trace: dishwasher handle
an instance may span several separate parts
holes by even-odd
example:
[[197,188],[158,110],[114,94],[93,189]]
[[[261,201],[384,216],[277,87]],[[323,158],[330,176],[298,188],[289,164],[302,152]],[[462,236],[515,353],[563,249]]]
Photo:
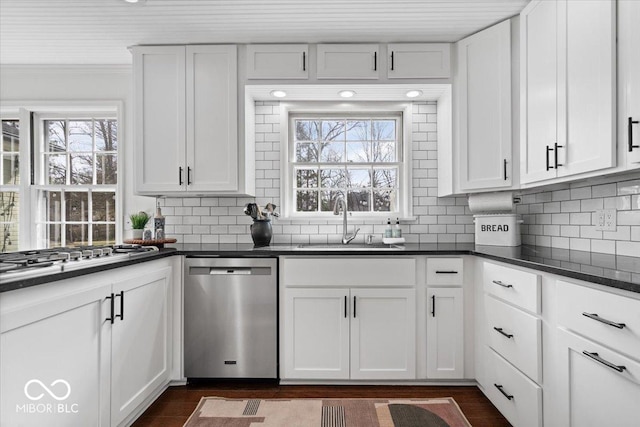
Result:
[[193,266],[189,268],[189,275],[227,276],[234,275],[271,275],[271,267],[199,267]]

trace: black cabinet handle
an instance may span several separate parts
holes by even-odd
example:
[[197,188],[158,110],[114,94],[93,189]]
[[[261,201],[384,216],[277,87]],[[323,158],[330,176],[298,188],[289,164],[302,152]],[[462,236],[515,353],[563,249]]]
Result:
[[392,50],[391,55],[391,71],[394,71],[394,53]]
[[435,317],[435,295],[432,295],[432,312],[431,310],[432,317]]
[[374,71],[377,71],[377,52],[374,52]]
[[510,395],[505,392],[502,385],[499,385],[494,383],[494,385],[500,392],[502,394],[509,400],[511,400],[515,397],[512,395]]
[[640,145],[634,145],[633,142],[633,130],[632,125],[640,123],[638,120],[633,121],[632,117],[628,117],[628,152],[632,152],[634,148],[640,148]]
[[122,291],[114,296],[120,296],[120,314],[114,316],[114,318],[120,318],[121,321],[124,320],[124,291]]
[[551,147],[547,145],[546,148],[546,170],[549,171],[549,170],[555,168],[551,166],[550,167],[549,152],[554,150],[552,149],[554,148],[549,148]]
[[180,186],[183,185],[183,168],[181,167],[179,167],[179,184]]
[[592,359],[608,367],[617,371],[618,372],[623,372],[626,368],[625,366],[621,365],[616,365],[606,360],[601,358],[596,352],[591,353],[583,350],[583,354]]
[[559,166],[563,166],[563,165],[558,163],[558,148],[563,148],[563,146],[562,145],[558,145],[557,143],[558,142],[554,143],[554,163],[556,170]]
[[191,169],[189,166],[187,169],[187,185],[191,185],[192,182],[191,177]]
[[583,312],[582,315],[591,319],[614,327],[619,329],[623,329],[626,325],[625,323],[618,323],[605,319],[601,317],[597,314],[595,313],[591,313]]
[[108,296],[105,298],[110,300],[110,317],[109,317],[104,320],[109,321],[110,321],[111,324],[113,324],[115,320],[114,313],[114,294],[112,293]]
[[347,310],[348,302],[348,298],[345,294],[344,301],[344,318],[346,318],[348,317]]
[[504,159],[503,162],[503,175],[505,182],[508,178],[507,177],[507,159]]
[[356,318],[356,296],[354,296],[353,299],[353,317]]
[[448,270],[436,270],[435,273],[438,274],[458,274],[458,271]]
[[513,285],[503,283],[503,282],[495,280],[494,280],[491,282],[505,288],[513,288]]
[[510,339],[515,335],[506,333],[503,330],[503,328],[493,327],[493,329],[502,335]]
[[303,65],[302,69],[304,70],[302,71],[306,71],[306,52],[303,52],[302,55],[303,61],[302,65]]

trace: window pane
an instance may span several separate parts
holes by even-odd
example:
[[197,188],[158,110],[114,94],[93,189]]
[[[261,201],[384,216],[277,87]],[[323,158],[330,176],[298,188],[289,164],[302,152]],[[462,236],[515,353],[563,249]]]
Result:
[[115,221],[115,192],[92,192],[92,221]]
[[45,150],[53,152],[66,151],[66,122],[63,120],[44,121],[45,137]]
[[322,133],[321,138],[325,141],[345,141],[345,121],[322,121]]
[[96,150],[99,151],[117,151],[117,121],[113,120],[98,120],[100,119],[94,121],[95,128]]
[[296,141],[317,141],[319,136],[319,131],[320,123],[321,122],[317,121],[295,120],[296,128]]
[[351,188],[356,187],[370,187],[371,183],[370,170],[368,169],[348,169],[347,173],[348,179],[348,184],[347,186]]
[[296,161],[301,162],[318,162],[318,143],[296,143]]
[[326,212],[333,212],[337,198],[340,195],[344,193],[341,191],[321,191],[321,211]]
[[52,191],[45,191],[43,195],[45,202],[46,221],[55,222],[62,221],[61,198],[61,193]]
[[69,224],[65,225],[66,245],[69,246],[89,245],[88,234],[88,224]]
[[296,211],[301,212],[310,212],[318,210],[318,198],[317,191],[296,191]]
[[396,211],[396,190],[387,190],[385,191],[373,191],[373,210],[377,212],[383,212]]
[[88,192],[65,192],[65,205],[66,221],[88,221]]
[[94,224],[92,227],[92,245],[111,245],[115,244],[115,224]]
[[87,120],[85,121],[69,121],[69,142],[68,151],[79,152],[93,152],[93,120]]
[[343,142],[329,142],[325,143],[321,143],[322,149],[320,159],[321,162],[325,162],[336,163],[344,161],[345,143]]
[[368,119],[363,121],[347,121],[346,130],[346,137],[347,141],[367,141],[371,140],[370,122]]
[[360,141],[358,142],[348,142],[346,146],[347,146],[347,162],[369,162],[370,156],[369,154],[370,150],[371,143],[366,141]]
[[318,174],[317,170],[313,169],[297,169],[296,172],[296,188],[318,188]]
[[321,184],[322,188],[344,188],[346,184],[346,173],[344,169],[322,169],[320,173],[321,173]]
[[373,162],[396,162],[396,146],[395,142],[385,142],[377,141],[373,143]]
[[347,205],[349,211],[363,211],[365,212],[370,211],[370,206],[371,204],[370,199],[371,195],[369,190],[349,190],[347,196]]
[[58,247],[62,245],[61,241],[62,231],[63,227],[62,224],[49,224],[48,229],[48,238],[47,236],[48,243],[48,247]]
[[15,185],[19,184],[19,156],[16,154],[3,154],[2,157],[2,184],[9,185]]
[[396,133],[395,130],[395,120],[372,120],[372,140],[395,140]]
[[18,250],[18,244],[19,236],[18,232],[19,204],[19,193],[15,192],[0,192],[0,230],[2,239],[0,242],[0,252],[5,252]]
[[117,184],[117,154],[96,154],[96,184],[100,185],[109,184]]
[[66,184],[67,156],[63,154],[46,154],[45,157],[45,161],[48,166],[48,175],[45,183],[52,184]]
[[373,169],[373,187],[381,188],[379,187],[396,188],[397,186],[397,169]]
[[93,184],[93,154],[70,154],[70,184]]
[[2,146],[0,151],[7,153],[12,152],[19,153],[19,121],[13,120],[2,120]]

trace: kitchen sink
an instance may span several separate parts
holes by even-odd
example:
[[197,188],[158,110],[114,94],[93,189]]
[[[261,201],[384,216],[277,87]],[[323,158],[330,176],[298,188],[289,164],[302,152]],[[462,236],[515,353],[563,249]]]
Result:
[[297,246],[296,249],[305,250],[350,251],[368,251],[397,250],[404,250],[405,246],[395,245],[391,245],[379,243],[373,244],[341,244],[302,244]]

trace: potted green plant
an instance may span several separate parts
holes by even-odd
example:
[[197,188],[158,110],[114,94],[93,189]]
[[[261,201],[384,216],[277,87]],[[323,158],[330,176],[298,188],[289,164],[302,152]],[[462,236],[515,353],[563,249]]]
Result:
[[138,212],[129,215],[130,220],[132,228],[131,233],[131,239],[142,239],[143,235],[143,231],[150,218],[149,214],[143,211]]

